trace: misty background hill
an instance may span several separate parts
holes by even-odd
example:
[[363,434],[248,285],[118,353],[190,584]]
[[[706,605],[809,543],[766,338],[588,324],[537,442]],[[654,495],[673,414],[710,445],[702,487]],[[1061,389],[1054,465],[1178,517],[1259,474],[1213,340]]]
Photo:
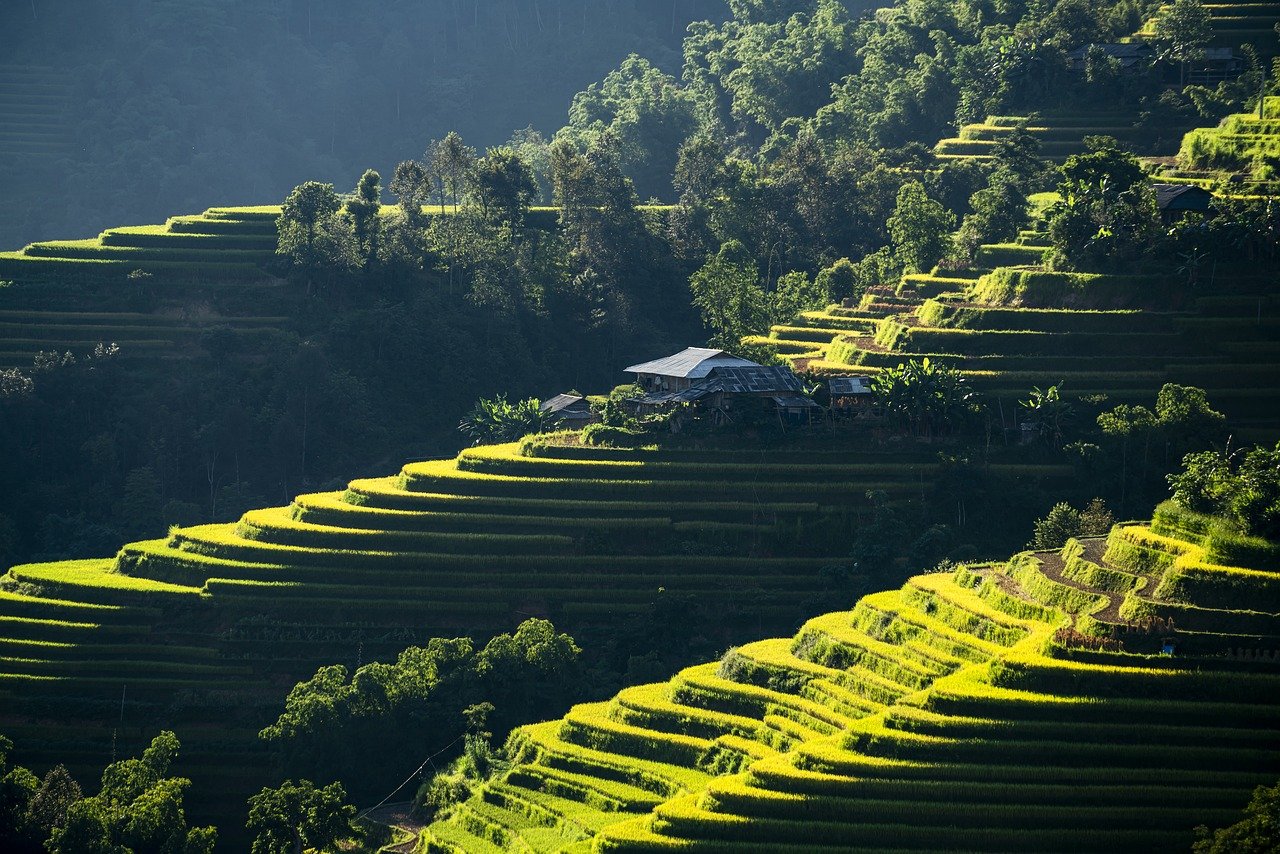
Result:
[[196,212],[214,204],[278,203],[296,183],[315,178],[348,190],[366,167],[390,172],[400,160],[420,156],[428,141],[455,129],[477,148],[503,143],[516,130],[530,125],[548,137],[566,123],[570,98],[636,52],[678,77],[681,41],[690,20],[724,20],[729,14],[723,0],[384,0],[372,5],[339,0],[70,0],[13,0],[0,7],[0,200],[0,248],[14,248],[32,240],[92,236],[110,224],[157,222],[177,212]]

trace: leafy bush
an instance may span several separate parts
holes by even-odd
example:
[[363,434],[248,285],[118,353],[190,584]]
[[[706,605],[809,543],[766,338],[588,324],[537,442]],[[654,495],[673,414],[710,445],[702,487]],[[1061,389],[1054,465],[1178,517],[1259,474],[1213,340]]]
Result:
[[588,425],[582,432],[582,440],[584,444],[597,447],[626,448],[635,448],[652,440],[644,431],[620,426],[610,426],[604,423]]
[[1187,454],[1183,460],[1183,471],[1167,476],[1176,503],[1195,512],[1219,516],[1233,524],[1240,534],[1280,541],[1280,442],[1273,448],[1259,446],[1246,451],[1206,451]]
[[1114,518],[1101,498],[1094,498],[1082,512],[1073,508],[1065,502],[1057,503],[1045,517],[1035,522],[1034,535],[1027,548],[1035,550],[1054,550],[1062,548],[1070,539],[1081,536],[1102,536],[1108,533],[1114,523]]
[[507,401],[505,394],[500,394],[491,399],[479,398],[470,413],[459,422],[458,429],[472,440],[473,445],[516,441],[529,434],[544,432],[552,428],[557,420],[555,416],[540,409],[540,401],[532,398],[512,403]]
[[1269,787],[1259,786],[1254,792],[1241,820],[1234,825],[1211,832],[1203,825],[1196,829],[1197,840],[1193,846],[1193,854],[1264,854],[1280,850],[1280,784]]

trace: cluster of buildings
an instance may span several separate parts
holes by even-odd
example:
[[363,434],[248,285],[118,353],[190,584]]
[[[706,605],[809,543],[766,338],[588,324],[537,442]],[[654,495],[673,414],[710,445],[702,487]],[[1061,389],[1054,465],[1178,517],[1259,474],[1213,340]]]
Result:
[[[776,419],[783,427],[809,424],[831,415],[838,418],[869,418],[873,412],[871,386],[868,376],[832,377],[827,385],[831,404],[829,410],[815,401],[798,376],[787,366],[765,366],[719,349],[691,347],[670,356],[630,366],[624,370],[633,375],[640,393],[624,402],[637,417],[669,413],[671,428],[676,431],[693,421],[707,421],[719,425],[754,419]],[[591,423],[596,417],[583,396],[561,394],[542,403],[543,411],[557,415],[565,427],[579,427]]]

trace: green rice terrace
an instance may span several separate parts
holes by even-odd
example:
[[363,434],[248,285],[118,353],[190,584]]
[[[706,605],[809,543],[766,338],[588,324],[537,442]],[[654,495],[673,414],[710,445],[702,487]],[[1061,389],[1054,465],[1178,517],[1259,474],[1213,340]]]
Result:
[[[534,444],[478,447],[450,459],[407,464],[396,476],[356,480],[341,491],[298,496],[290,506],[247,512],[239,522],[175,529],[168,537],[125,545],[114,558],[16,566],[0,581],[2,728],[29,762],[90,767],[111,755],[113,730],[124,715],[127,738],[144,737],[160,722],[179,730],[203,810],[235,810],[245,797],[243,767],[262,762],[257,734],[289,688],[323,664],[350,660],[355,647],[366,660],[395,655],[407,644],[434,636],[492,636],[530,615],[547,616],[568,628],[606,624],[650,604],[662,590],[722,603],[737,630],[792,626],[826,595],[818,569],[837,553],[825,533],[845,528],[865,506],[865,491],[877,488],[900,502],[919,492],[937,464],[931,454],[864,455],[855,461],[840,452],[636,451]],[[996,466],[997,472],[1054,487],[1072,474],[1069,466]]]
[[984,122],[962,125],[957,136],[940,140],[933,151],[939,160],[991,160],[998,141],[1008,138],[1015,130],[1023,129],[1039,142],[1041,155],[1046,159],[1061,163],[1068,157],[1086,151],[1085,137],[1097,135],[1111,136],[1137,151],[1146,152],[1159,142],[1153,139],[1149,130],[1136,126],[1132,112],[1094,112],[1064,113],[1050,112],[1043,114],[1008,116],[988,116]]
[[1228,115],[1215,128],[1199,128],[1189,131],[1184,138],[1178,157],[1179,175],[1191,177],[1214,177],[1223,172],[1243,182],[1247,193],[1250,180],[1272,182],[1266,189],[1271,189],[1280,178],[1280,97],[1265,98],[1261,109],[1250,113]]
[[122,358],[136,360],[181,358],[194,350],[202,333],[215,327],[238,336],[270,336],[287,322],[282,314],[283,282],[266,271],[275,254],[277,208],[212,208],[200,215],[172,217],[163,225],[110,228],[94,239],[38,242],[15,252],[0,252],[0,367],[29,367],[36,355],[42,352],[85,354],[100,345],[117,345]]
[[[1246,44],[1253,44],[1263,56],[1280,54],[1280,36],[1273,27],[1280,18],[1280,3],[1266,2],[1221,3],[1214,2],[1203,4],[1209,16],[1212,35],[1210,46],[1236,48]],[[1150,38],[1156,36],[1156,20],[1170,8],[1164,4],[1136,35],[1141,38]]]
[[[101,344],[117,344],[124,359],[180,358],[192,352],[202,333],[214,328],[241,336],[270,336],[286,325],[289,297],[284,280],[273,275],[280,205],[213,207],[198,215],[172,216],[165,224],[111,228],[92,239],[35,242],[18,251],[0,252],[0,367],[29,367],[37,354],[47,352],[84,354]],[[554,228],[556,208],[534,208],[529,221],[537,227]],[[399,208],[391,204],[382,208],[382,216],[394,216]],[[440,213],[433,205],[425,210],[430,217]],[[139,310],[122,310],[135,303]]]
[[1244,552],[1216,538],[1209,520],[1166,503],[1150,524],[1121,523],[1105,538],[1071,539],[1060,551],[1024,552],[1001,564],[972,565],[912,578],[900,589],[865,595],[853,608],[810,619],[793,637],[750,642],[662,683],[626,688],[609,701],[575,706],[563,719],[519,728],[507,744],[517,763],[421,834],[419,852],[649,851],[1078,851],[1187,850],[1195,824],[1229,824],[1254,786],[1272,781],[1280,767],[1280,671],[1280,580],[1275,543],[1250,552],[1249,566],[1236,565]]
[[1009,402],[1028,388],[1059,384],[1070,396],[1105,395],[1114,402],[1135,401],[1167,381],[1200,386],[1247,435],[1270,436],[1280,401],[1276,390],[1280,372],[1280,304],[1267,277],[1217,277],[1210,296],[1207,281],[1195,287],[1170,276],[1131,276],[1047,271],[1040,265],[1050,245],[1044,232],[1024,230],[1015,242],[981,246],[974,269],[905,275],[899,283],[871,288],[855,307],[837,306],[801,313],[793,325],[779,325],[747,342],[769,346],[797,369],[828,375],[875,372],[911,359],[927,358],[957,367],[978,389]]
[[45,241],[30,244],[19,251],[0,253],[0,277],[20,282],[39,282],[77,280],[122,279],[135,270],[174,278],[234,280],[265,278],[264,267],[273,259],[276,246],[276,219],[279,214],[279,206],[212,208],[200,215],[172,217],[164,224],[107,229],[96,238],[81,240]]

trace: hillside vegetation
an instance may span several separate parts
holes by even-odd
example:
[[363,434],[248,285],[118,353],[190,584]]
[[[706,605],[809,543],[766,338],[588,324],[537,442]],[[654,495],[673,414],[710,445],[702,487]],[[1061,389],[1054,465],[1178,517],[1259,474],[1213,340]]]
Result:
[[802,313],[792,326],[773,325],[769,335],[747,339],[755,344],[773,349],[798,368],[829,375],[876,372],[916,358],[954,366],[978,389],[1006,401],[1010,414],[1026,388],[1058,386],[1074,400],[1100,394],[1112,403],[1137,402],[1168,381],[1203,387],[1217,406],[1246,434],[1265,439],[1273,431],[1280,329],[1268,277],[1235,274],[1196,286],[1169,280],[1173,277],[1048,271],[1040,265],[1050,246],[1046,234],[1027,229],[1012,243],[980,246],[975,267],[965,270],[906,275],[895,285],[871,287],[853,309],[839,305]]
[[[20,34],[0,78],[0,165],[16,235],[91,234],[78,223],[205,208],[208,192],[247,203],[0,253],[0,446],[0,612],[0,754],[32,848],[71,835],[71,814],[38,817],[38,771],[54,782],[105,773],[103,794],[69,798],[120,854],[157,848],[127,835],[149,797],[114,795],[107,779],[182,742],[190,809],[164,761],[146,774],[170,794],[149,827],[217,822],[223,843],[272,853],[338,844],[356,811],[417,788],[414,830],[389,836],[420,854],[497,851],[1105,851],[1186,849],[1197,825],[1230,825],[1253,787],[1280,774],[1280,444],[1280,204],[1277,196],[1274,5],[1129,2],[900,3],[875,10],[853,0],[495,0],[393,0],[373,12],[334,0],[121,2],[109,11],[37,4],[0,10],[0,29]],[[693,344],[755,360],[741,384],[662,396],[695,376],[624,377],[620,369]],[[314,838],[270,812],[303,795],[329,802],[331,825]],[[539,405],[557,393],[581,406],[569,431]],[[566,83],[580,89],[553,125],[542,109]],[[214,832],[197,826],[183,850],[208,852]]]
[[575,706],[564,719],[521,728],[506,745],[517,763],[425,831],[418,850],[439,852],[528,851],[663,851],[940,850],[962,843],[967,850],[1175,850],[1190,845],[1193,826],[1230,824],[1253,787],[1273,780],[1278,770],[1275,651],[1280,635],[1280,584],[1273,543],[1263,569],[1220,564],[1206,558],[1204,519],[1167,504],[1149,525],[1121,524],[1105,539],[1071,540],[1059,551],[1021,553],[1003,564],[980,564],[911,578],[903,588],[866,595],[853,608],[810,619],[793,637],[744,643],[713,662],[683,670],[668,682],[627,688],[608,702]]
[[[243,768],[262,765],[255,737],[281,690],[324,664],[352,659],[392,656],[407,644],[434,636],[492,636],[528,614],[544,615],[598,643],[630,622],[638,631],[672,608],[707,615],[707,625],[687,625],[687,636],[659,631],[667,654],[733,640],[766,625],[786,628],[850,582],[818,571],[839,556],[845,528],[871,511],[862,495],[872,488],[901,503],[910,500],[939,467],[928,453],[852,459],[845,453],[814,450],[617,450],[553,445],[491,446],[463,451],[456,459],[411,463],[394,477],[353,480],[344,491],[299,495],[290,506],[248,512],[235,524],[175,528],[167,537],[128,544],[113,558],[14,566],[0,583],[0,626],[7,670],[0,681],[12,717],[5,727],[26,762],[100,763],[110,746],[116,718],[103,710],[124,708],[132,733],[163,725],[177,726],[185,741],[202,811],[229,808],[256,782]],[[991,473],[1023,488],[1059,483],[1071,473],[1067,466],[995,466]],[[649,654],[641,633],[630,655]],[[625,667],[628,645],[618,647]]]
[[1280,179],[1280,97],[1264,98],[1257,110],[1250,113],[1229,115],[1214,128],[1200,128],[1187,132],[1178,155],[1179,165],[1191,176],[1219,173],[1226,173],[1254,180],[1254,192],[1274,186]]

